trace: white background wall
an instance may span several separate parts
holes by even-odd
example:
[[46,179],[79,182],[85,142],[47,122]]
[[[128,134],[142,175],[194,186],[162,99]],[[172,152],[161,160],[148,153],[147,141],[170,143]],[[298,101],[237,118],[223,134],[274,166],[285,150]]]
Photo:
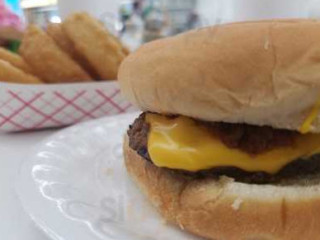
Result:
[[310,16],[310,15],[313,10],[313,15],[320,15],[320,0],[198,0],[197,9],[203,19],[205,19],[208,24],[213,24],[222,20],[225,22],[232,21],[253,20],[257,19],[276,18],[302,18]]
[[200,15],[201,19],[203,20],[205,25],[210,25],[215,24],[218,20],[221,14],[219,12],[219,8],[220,8],[218,0],[198,0],[197,5],[197,11]]
[[58,2],[59,12],[62,18],[65,18],[70,12],[79,11],[86,11],[90,13],[98,18],[100,18],[102,14],[106,13],[106,12],[110,13],[117,14],[118,9],[120,1],[121,0],[58,0]]
[[[235,21],[270,18],[305,17],[311,16],[314,17],[320,17],[320,0],[198,0],[197,6],[197,10],[205,21],[206,26],[223,21]],[[70,13],[70,11],[83,10],[89,11],[92,14],[99,18],[100,18],[103,13],[107,12],[117,14],[117,11],[119,4],[122,0],[58,0],[61,16],[64,17]]]

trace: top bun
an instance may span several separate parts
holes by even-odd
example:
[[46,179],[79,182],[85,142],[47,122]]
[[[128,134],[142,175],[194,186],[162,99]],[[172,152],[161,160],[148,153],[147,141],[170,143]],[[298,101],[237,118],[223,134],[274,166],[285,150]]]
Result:
[[[122,64],[118,75],[122,91],[130,100],[144,111],[156,112],[166,114],[178,114],[208,121],[217,121],[258,125],[267,125],[276,128],[298,130],[309,115],[320,97],[320,21],[296,19],[298,20],[275,20],[226,24],[201,29],[146,44],[129,56]],[[319,114],[312,123],[310,132],[320,132],[320,119]]]

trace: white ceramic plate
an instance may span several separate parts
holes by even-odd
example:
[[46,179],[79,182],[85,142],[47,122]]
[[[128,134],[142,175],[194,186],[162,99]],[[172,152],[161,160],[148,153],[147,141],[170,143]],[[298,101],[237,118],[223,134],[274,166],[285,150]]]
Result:
[[195,237],[184,233],[176,228],[165,223],[128,177],[123,163],[121,142],[124,133],[137,114],[130,114],[111,117],[84,123],[61,131],[39,144],[25,160],[18,177],[17,190],[25,209],[40,228],[44,230],[53,240],[89,240],[93,239],[116,240],[185,240],[196,239]]

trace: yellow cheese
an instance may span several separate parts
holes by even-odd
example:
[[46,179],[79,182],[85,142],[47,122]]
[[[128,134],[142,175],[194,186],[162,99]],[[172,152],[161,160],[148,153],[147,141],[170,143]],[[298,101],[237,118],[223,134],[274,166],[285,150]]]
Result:
[[303,134],[305,134],[309,132],[312,124],[317,117],[320,110],[320,97],[313,107],[310,113],[302,125],[300,129],[300,132]]
[[230,166],[239,168],[249,172],[258,171],[264,171],[272,174],[277,172],[286,165],[297,158],[310,156],[316,153],[320,152],[320,134],[307,134],[297,136],[294,146],[286,147],[281,147],[256,155],[251,155],[238,149],[230,149],[217,138],[208,132],[205,128],[198,125],[194,120],[185,117],[169,118],[160,115],[152,114],[147,114],[146,120],[150,125],[150,130],[148,138],[148,151],[153,162],[156,166],[192,171],[208,169],[215,167]]

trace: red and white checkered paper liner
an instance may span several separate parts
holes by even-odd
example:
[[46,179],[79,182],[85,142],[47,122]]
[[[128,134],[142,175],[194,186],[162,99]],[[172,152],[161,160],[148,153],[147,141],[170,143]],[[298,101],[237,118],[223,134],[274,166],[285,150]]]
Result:
[[121,96],[118,82],[114,81],[112,82],[82,83],[76,84],[35,85],[16,84],[6,83],[0,83],[0,130],[7,131],[21,131],[63,126],[73,124],[78,122],[110,115],[113,115],[127,112],[131,112],[136,110],[132,105]]

